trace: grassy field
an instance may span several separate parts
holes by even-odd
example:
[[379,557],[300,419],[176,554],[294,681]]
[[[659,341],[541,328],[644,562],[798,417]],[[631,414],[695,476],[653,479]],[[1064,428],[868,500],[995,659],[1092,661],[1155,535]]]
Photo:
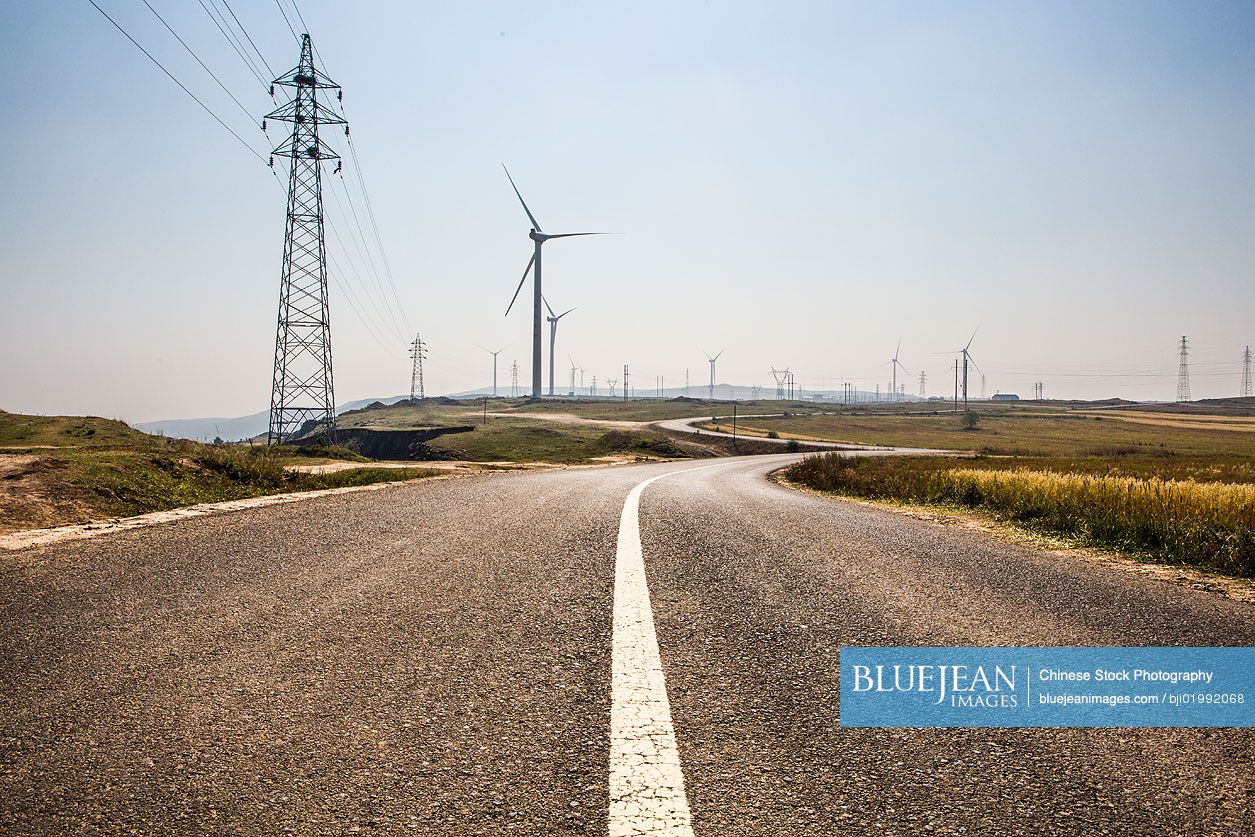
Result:
[[[503,461],[569,464],[595,461],[611,457],[675,458],[686,454],[663,434],[643,428],[615,426],[615,421],[638,421],[603,409],[598,415],[578,415],[568,402],[554,402],[538,405],[515,399],[490,399],[486,419],[481,401],[477,411],[474,402],[370,407],[341,415],[340,427],[410,429],[473,425],[472,431],[440,436],[427,442],[429,447],[458,459],[485,462]],[[637,414],[648,413],[638,407]],[[578,421],[565,420],[569,415]]]
[[[46,417],[18,415],[0,411],[0,532],[68,524],[109,517],[121,517],[200,503],[239,499],[277,493],[332,488],[423,477],[439,473],[426,468],[394,469],[373,468],[353,452],[337,448],[253,448],[242,446],[218,447],[148,435],[117,421],[91,417]],[[364,466],[325,474],[298,474],[287,469],[293,462],[312,463],[332,460],[362,461]]]
[[1221,482],[1196,479],[1165,479],[1156,473],[1134,476],[1103,473],[1102,457],[1088,461],[1044,458],[1030,461],[982,459],[969,460],[935,457],[913,458],[849,458],[822,453],[793,466],[785,474],[791,480],[816,489],[866,498],[952,506],[979,510],[1028,528],[1071,537],[1085,544],[1117,548],[1157,562],[1185,564],[1245,577],[1255,577],[1255,482]]
[[766,434],[773,431],[781,437],[856,443],[961,450],[1004,456],[1097,456],[1143,454],[1150,456],[1192,455],[1241,458],[1255,457],[1255,420],[1200,421],[1196,418],[1174,420],[1169,414],[1132,411],[1094,411],[1019,407],[1015,408],[988,408],[978,411],[977,429],[965,430],[955,413],[913,414],[858,410],[837,414],[828,413],[792,414],[778,418],[748,418],[738,421],[738,432]]

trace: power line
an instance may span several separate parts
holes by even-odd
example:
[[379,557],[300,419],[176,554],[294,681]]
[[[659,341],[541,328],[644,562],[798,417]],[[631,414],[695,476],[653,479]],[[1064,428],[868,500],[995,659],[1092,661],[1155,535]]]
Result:
[[247,56],[238,40],[229,30],[229,26],[215,5],[212,12],[203,0],[197,1],[232,48],[241,59],[249,71],[264,88],[270,83],[262,75],[260,70],[252,60]]
[[296,0],[290,0],[292,6],[306,32],[309,28],[305,21],[297,3]]
[[196,53],[178,34],[147,0],[142,1],[165,27],[219,86],[237,105],[251,123],[254,118],[253,114],[237,99],[213,71],[209,69]]
[[[294,38],[299,41],[300,40],[288,17],[288,16],[279,0],[275,0],[276,3],[287,27]],[[319,58],[320,64],[322,60]]]
[[233,11],[226,0],[222,0],[222,4],[228,11],[238,27],[253,48],[254,51],[267,69],[273,79],[276,75],[265,59],[247,31]]
[[[350,226],[350,235],[356,247],[364,265],[368,266],[378,288],[383,310],[388,312],[391,327],[395,330],[399,338],[404,341],[405,331],[403,327],[404,317],[399,320],[384,290],[382,280],[371,256],[367,242],[350,195],[342,177],[338,180],[332,179],[333,184],[338,182],[349,204],[352,216],[355,220],[356,228],[360,238],[353,238],[354,229]],[[342,214],[343,205],[334,187],[331,192]]]
[[95,8],[137,48],[184,92],[190,97],[207,113],[236,139],[243,146],[264,165],[268,162],[237,133],[224,122],[219,116],[194,94],[140,44],[93,0],[87,0]]
[[[373,310],[372,325],[382,333],[388,331],[389,325],[377,303],[374,295],[363,278],[357,264],[352,258],[352,254],[344,244],[342,238],[330,216],[326,216],[327,226],[353,272],[363,299],[368,303]],[[397,333],[398,343],[403,343],[404,339]],[[363,311],[367,310],[364,304]]]

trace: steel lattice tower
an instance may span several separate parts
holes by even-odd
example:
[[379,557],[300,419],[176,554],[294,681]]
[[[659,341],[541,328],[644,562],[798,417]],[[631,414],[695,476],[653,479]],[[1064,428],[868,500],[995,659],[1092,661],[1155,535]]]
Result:
[[1191,401],[1188,360],[1189,351],[1187,337],[1182,335],[1179,345],[1179,367],[1176,400],[1180,402]]
[[267,115],[265,119],[292,123],[292,135],[272,152],[276,156],[290,158],[287,210],[268,439],[271,444],[282,443],[304,429],[309,421],[319,424],[327,436],[334,434],[335,410],[325,242],[324,238],[321,169],[322,161],[340,159],[319,137],[319,126],[346,122],[317,100],[319,91],[339,88],[314,66],[310,37],[303,34],[299,66],[274,81],[274,85],[295,89],[294,99]]
[[1242,364],[1242,374],[1240,390],[1240,396],[1245,397],[1255,395],[1252,384],[1252,353],[1250,347],[1246,346],[1243,353]]
[[427,355],[427,349],[420,335],[416,334],[415,340],[411,346],[410,354],[412,359],[411,391],[410,400],[425,398],[425,393],[423,375],[423,360]]

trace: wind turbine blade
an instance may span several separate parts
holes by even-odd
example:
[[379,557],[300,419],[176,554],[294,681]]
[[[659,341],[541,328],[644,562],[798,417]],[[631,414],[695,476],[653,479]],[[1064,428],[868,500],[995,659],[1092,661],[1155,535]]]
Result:
[[541,231],[541,227],[528,207],[522,197],[504,163],[502,163],[505,172],[532,225],[535,230]]
[[981,370],[969,352],[967,356],[969,362],[975,367],[977,371],[983,374],[983,370]]
[[717,354],[715,356],[712,360],[717,360],[726,350],[726,348],[722,350]]
[[966,349],[969,348],[979,330],[980,326],[978,326],[976,330],[975,329],[972,336],[969,340],[964,348]]
[[535,254],[533,253],[523,274],[507,309],[504,315],[508,316],[513,305],[516,300],[527,277],[531,270],[535,260]]
[[596,232],[574,232],[576,233],[571,233],[547,235],[547,239],[553,239],[565,237],[608,234],[610,233]]
[[556,317],[555,319],[560,319],[570,313],[577,309],[576,308],[569,309]]
[[545,306],[548,311],[551,318],[555,315],[547,300],[547,298],[542,295],[542,301],[544,302]]
[[900,351],[901,341],[899,339],[896,349],[895,347],[894,362],[896,362]]

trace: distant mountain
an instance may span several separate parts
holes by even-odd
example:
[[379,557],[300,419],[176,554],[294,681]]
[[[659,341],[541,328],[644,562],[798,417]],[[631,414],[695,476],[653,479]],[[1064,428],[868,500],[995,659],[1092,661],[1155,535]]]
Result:
[[[269,410],[252,414],[230,418],[217,417],[161,420],[134,424],[135,428],[150,434],[208,442],[218,436],[226,441],[237,441],[254,437],[267,431],[269,422]],[[391,404],[407,399],[408,395],[361,399],[344,403],[337,407],[337,414],[355,410],[377,402]]]

